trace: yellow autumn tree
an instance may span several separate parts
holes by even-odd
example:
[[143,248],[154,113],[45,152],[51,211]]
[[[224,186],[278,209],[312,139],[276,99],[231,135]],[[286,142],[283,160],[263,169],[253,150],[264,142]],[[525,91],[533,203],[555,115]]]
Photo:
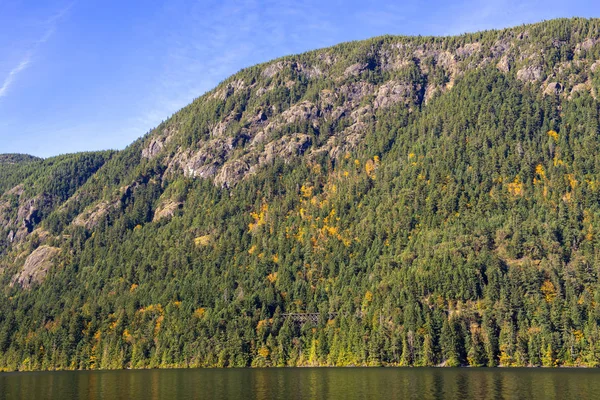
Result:
[[313,192],[314,188],[311,186],[306,185],[302,185],[301,189],[300,187],[301,195],[302,197],[307,198],[307,199],[312,197]]
[[537,175],[538,175],[542,178],[545,178],[545,171],[542,165],[543,164],[537,164],[535,171]]
[[555,143],[557,143],[559,139],[559,135],[556,131],[552,130],[550,130],[547,132],[548,136],[549,136],[553,139]]
[[516,176],[513,182],[507,184],[507,188],[510,194],[516,197],[518,196],[522,196],[524,191],[524,186],[519,177],[520,176]]
[[204,315],[206,311],[205,308],[200,307],[195,310],[193,315],[194,315],[195,318],[201,319]]
[[258,355],[264,358],[266,358],[270,355],[270,351],[269,350],[265,345],[258,350]]
[[277,279],[278,272],[273,272],[267,275],[267,279],[270,283],[274,283]]
[[555,299],[557,295],[555,286],[554,285],[551,281],[547,280],[545,281],[544,281],[541,287],[541,292],[544,294],[546,302],[550,303]]
[[199,247],[202,246],[206,246],[210,243],[211,237],[210,233],[209,235],[205,235],[197,237],[194,240],[195,245]]
[[255,230],[259,227],[264,225],[266,221],[266,214],[268,210],[268,204],[264,203],[261,207],[260,211],[258,212],[251,212],[250,214],[254,221],[249,224],[249,231],[251,232]]
[[375,170],[376,169],[375,164],[372,160],[369,159],[365,164],[365,170],[368,177],[373,178],[373,173]]

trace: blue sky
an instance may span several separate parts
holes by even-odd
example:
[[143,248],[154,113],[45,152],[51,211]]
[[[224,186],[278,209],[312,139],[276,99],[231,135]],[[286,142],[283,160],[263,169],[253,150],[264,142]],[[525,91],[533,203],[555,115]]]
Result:
[[559,17],[600,17],[600,2],[593,0],[560,0],[530,1],[500,0],[476,1],[437,1],[271,0],[118,0],[0,0],[0,153],[19,152],[45,157],[78,151],[106,149],[121,149],[200,95],[242,68],[285,55],[384,34],[419,35],[445,35],[518,25]]

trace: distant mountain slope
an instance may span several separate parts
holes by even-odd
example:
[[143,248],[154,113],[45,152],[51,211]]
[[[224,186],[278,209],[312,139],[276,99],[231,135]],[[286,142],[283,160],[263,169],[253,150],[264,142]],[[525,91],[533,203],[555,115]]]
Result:
[[599,296],[600,168],[600,20],[570,19],[452,37],[382,37],[286,57],[242,70],[121,151],[86,153],[0,165],[0,368],[9,370],[229,366],[353,365],[600,366]]
[[[63,203],[74,195],[77,189],[87,181],[111,156],[113,152],[97,152],[95,153],[80,153],[55,157],[44,160],[20,158],[25,161],[5,163],[0,172],[0,228],[5,232],[0,238],[0,255],[12,249],[12,242],[19,243],[28,240],[30,235],[38,226],[43,221]],[[7,157],[14,161],[15,157]]]
[[0,154],[0,164],[16,164],[29,162],[33,161],[40,160],[40,158],[26,154]]
[[25,166],[27,165],[42,160],[40,158],[24,154],[0,154],[0,194],[21,182],[27,177],[32,169]]

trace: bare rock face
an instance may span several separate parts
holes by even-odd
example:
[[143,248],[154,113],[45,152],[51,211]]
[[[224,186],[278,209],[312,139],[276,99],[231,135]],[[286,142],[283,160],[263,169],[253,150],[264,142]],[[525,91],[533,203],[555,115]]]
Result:
[[[348,127],[339,135],[331,136],[323,147],[311,150],[310,154],[314,156],[323,153],[328,153],[331,158],[338,159],[344,156],[346,152],[358,146],[365,137],[367,130],[367,124],[360,120]],[[368,116],[372,114],[364,114]]]
[[492,54],[494,57],[498,57],[504,54],[509,50],[511,46],[510,41],[508,38],[504,38],[496,41],[490,50]]
[[43,194],[22,202],[17,211],[17,219],[16,224],[18,227],[15,237],[18,241],[23,239],[34,230],[36,225],[41,221],[41,210],[51,202],[51,197],[47,195]]
[[210,133],[211,137],[219,136],[223,134],[232,123],[236,120],[236,116],[232,114],[231,114],[222,120],[218,122],[211,128]]
[[291,124],[296,122],[308,120],[312,120],[316,119],[319,115],[318,108],[312,103],[308,101],[304,101],[294,105],[287,110],[282,113],[281,116],[285,124]]
[[36,199],[30,199],[20,206],[17,212],[17,216],[18,220],[22,222],[24,228],[26,228],[28,232],[32,231],[35,224],[39,222],[39,210],[38,205]]
[[399,55],[395,56],[389,52],[384,51],[381,55],[380,60],[380,66],[382,71],[396,71],[406,67],[411,63],[407,60]]
[[367,68],[367,64],[363,63],[355,63],[346,68],[344,72],[344,76],[347,77],[353,76],[357,76]]
[[531,66],[520,69],[517,73],[517,79],[518,79],[524,82],[531,82],[540,80],[543,72],[541,67],[537,66]]
[[591,38],[588,38],[582,42],[577,44],[575,48],[575,54],[579,54],[583,51],[588,51],[600,40]]
[[262,152],[249,153],[243,157],[239,159],[229,161],[222,166],[215,175],[214,179],[214,183],[223,187],[228,187],[241,180],[246,176],[254,174],[263,166],[272,162],[276,158],[280,158],[287,161],[295,157],[300,156],[309,148],[312,143],[311,136],[301,133],[286,135],[276,140],[266,143]]
[[243,159],[239,159],[229,162],[222,167],[215,176],[214,183],[222,187],[229,187],[235,182],[240,181],[243,177],[247,175],[248,171],[250,170],[250,166],[244,157]]
[[[207,127],[207,135],[192,146],[166,149],[170,134],[163,133],[149,141],[143,152],[144,157],[150,158],[165,154],[166,174],[182,174],[187,177],[210,178],[216,185],[229,186],[257,172],[260,167],[280,156],[284,159],[327,152],[333,158],[343,155],[360,144],[369,130],[376,111],[397,105],[405,105],[411,112],[422,100],[426,104],[432,99],[451,90],[458,79],[469,71],[495,66],[502,74],[513,74],[524,83],[537,83],[540,92],[553,95],[564,92],[564,84],[570,87],[582,81],[571,79],[574,68],[589,69],[591,64],[586,60],[575,60],[551,70],[546,67],[542,49],[528,42],[529,32],[503,32],[492,42],[479,42],[475,39],[458,47],[444,45],[440,42],[412,42],[401,38],[383,41],[380,45],[364,49],[375,62],[372,66],[365,61],[353,63],[345,58],[339,60],[328,50],[315,53],[314,57],[302,59],[291,57],[262,65],[260,73],[263,78],[274,78],[247,82],[234,76],[218,87],[202,101],[224,101],[234,95],[255,100],[226,114],[222,114]],[[260,97],[282,85],[292,90],[304,79],[315,79],[320,77],[331,79],[331,85],[292,104],[261,102]],[[341,122],[346,128],[315,147],[306,132],[288,134],[306,126],[317,129],[336,125]],[[572,46],[572,51],[592,50],[599,40],[581,38],[580,43]],[[372,67],[378,71],[389,71],[382,82],[366,79],[365,71]],[[167,218],[172,212],[172,205],[159,206],[155,218]],[[573,91],[586,90],[593,91],[588,82],[588,87],[579,86]],[[420,75],[420,80],[406,79],[414,74]],[[600,60],[591,69],[600,70]],[[555,45],[561,47],[569,44],[558,41]],[[430,77],[444,78],[439,80]]]
[[265,77],[270,78],[277,74],[279,72],[284,69],[285,65],[282,61],[278,61],[280,62],[273,63],[269,65],[262,71],[262,75]]
[[432,84],[428,84],[426,87],[424,97],[424,102],[426,106],[432,98],[439,92],[439,88],[436,85]]
[[223,87],[221,87],[214,91],[209,97],[213,99],[224,100],[233,95],[246,88],[246,83],[242,80],[238,79],[228,83]]
[[47,274],[49,270],[54,264],[53,260],[60,252],[60,248],[45,246],[40,246],[28,256],[20,273],[19,273],[13,277],[12,284],[17,284],[26,289],[30,288],[33,283],[41,283]]
[[[7,239],[9,243],[22,241],[36,229],[42,218],[42,210],[52,204],[52,197],[45,194],[41,194],[31,198],[24,197],[24,189],[23,185],[19,185],[6,192],[6,196],[17,197],[12,199],[0,198],[0,228],[10,229]],[[16,208],[16,219],[14,213],[14,208]],[[16,200],[16,206],[13,204]]]
[[21,196],[23,193],[25,189],[23,184],[20,184],[11,189],[6,192],[7,194],[12,195]]
[[270,90],[272,90],[272,88],[267,88],[261,87],[256,90],[255,95],[256,97],[260,97],[261,96]]
[[355,123],[368,121],[371,117],[372,116],[373,108],[371,105],[365,105],[354,110],[350,115],[352,121],[355,121]]
[[411,100],[412,92],[412,88],[409,84],[396,81],[390,81],[380,86],[376,94],[376,97],[373,103],[374,108],[387,108],[399,102],[403,101],[407,102]]
[[561,84],[557,82],[550,82],[546,87],[544,91],[545,96],[546,95],[556,95],[560,94],[561,91],[562,93],[563,88]]
[[311,79],[319,77],[323,75],[325,73],[317,66],[312,66],[305,63],[299,63],[294,65],[294,69],[309,79]]
[[349,84],[344,85],[340,87],[339,91],[345,98],[347,103],[349,103],[348,106],[353,107],[357,105],[361,102],[364,97],[369,95],[373,93],[374,89],[374,85],[366,82],[356,82]]
[[89,230],[94,228],[110,211],[118,207],[118,203],[110,203],[106,201],[102,201],[89,209],[80,214],[72,221],[72,225],[78,226],[82,226]]
[[142,157],[144,158],[151,159],[158,155],[164,147],[178,131],[173,127],[169,127],[162,130],[160,135],[152,139],[148,145],[142,150]]
[[142,157],[150,159],[155,157],[162,149],[164,146],[164,141],[163,141],[159,139],[153,139],[149,144],[147,147],[142,150]]
[[275,157],[286,159],[296,156],[302,155],[312,143],[312,138],[308,135],[300,133],[292,135],[287,135],[275,141],[271,142],[265,146],[264,163],[272,161]]
[[331,53],[327,51],[328,52],[322,52],[317,55],[318,59],[322,61],[327,65],[332,65],[336,63],[337,61],[337,57]]
[[154,214],[153,219],[153,223],[164,219],[169,219],[173,217],[176,211],[182,207],[183,202],[167,201],[160,204],[157,208]]
[[220,135],[202,143],[201,147],[196,151],[185,150],[179,153],[172,159],[167,168],[167,172],[183,170],[184,176],[206,178],[213,177],[216,173],[219,167],[223,165],[227,160],[234,147],[235,138]]
[[504,73],[508,73],[510,71],[511,67],[511,60],[508,55],[507,56],[506,54],[501,57],[499,62],[497,64],[497,69]]
[[468,57],[480,51],[481,49],[481,44],[479,43],[469,43],[457,49],[455,53],[458,57],[463,59]]
[[457,63],[454,55],[447,51],[442,52],[438,52],[435,56],[437,64],[442,67],[452,75],[454,75],[457,71]]
[[248,122],[252,125],[254,125],[254,126],[263,124],[268,118],[267,114],[261,109],[258,110],[258,111],[253,117],[249,118]]
[[584,92],[589,91],[588,85],[585,83],[581,83],[576,85],[572,88],[571,95],[575,94],[573,93]]

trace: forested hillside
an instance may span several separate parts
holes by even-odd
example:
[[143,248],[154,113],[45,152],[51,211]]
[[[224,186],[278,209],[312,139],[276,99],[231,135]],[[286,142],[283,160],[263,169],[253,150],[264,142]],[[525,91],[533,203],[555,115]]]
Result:
[[571,19],[452,37],[381,37],[287,57],[240,71],[121,151],[74,154],[42,160],[15,154],[0,157],[0,370],[340,365],[600,366],[600,20]]

